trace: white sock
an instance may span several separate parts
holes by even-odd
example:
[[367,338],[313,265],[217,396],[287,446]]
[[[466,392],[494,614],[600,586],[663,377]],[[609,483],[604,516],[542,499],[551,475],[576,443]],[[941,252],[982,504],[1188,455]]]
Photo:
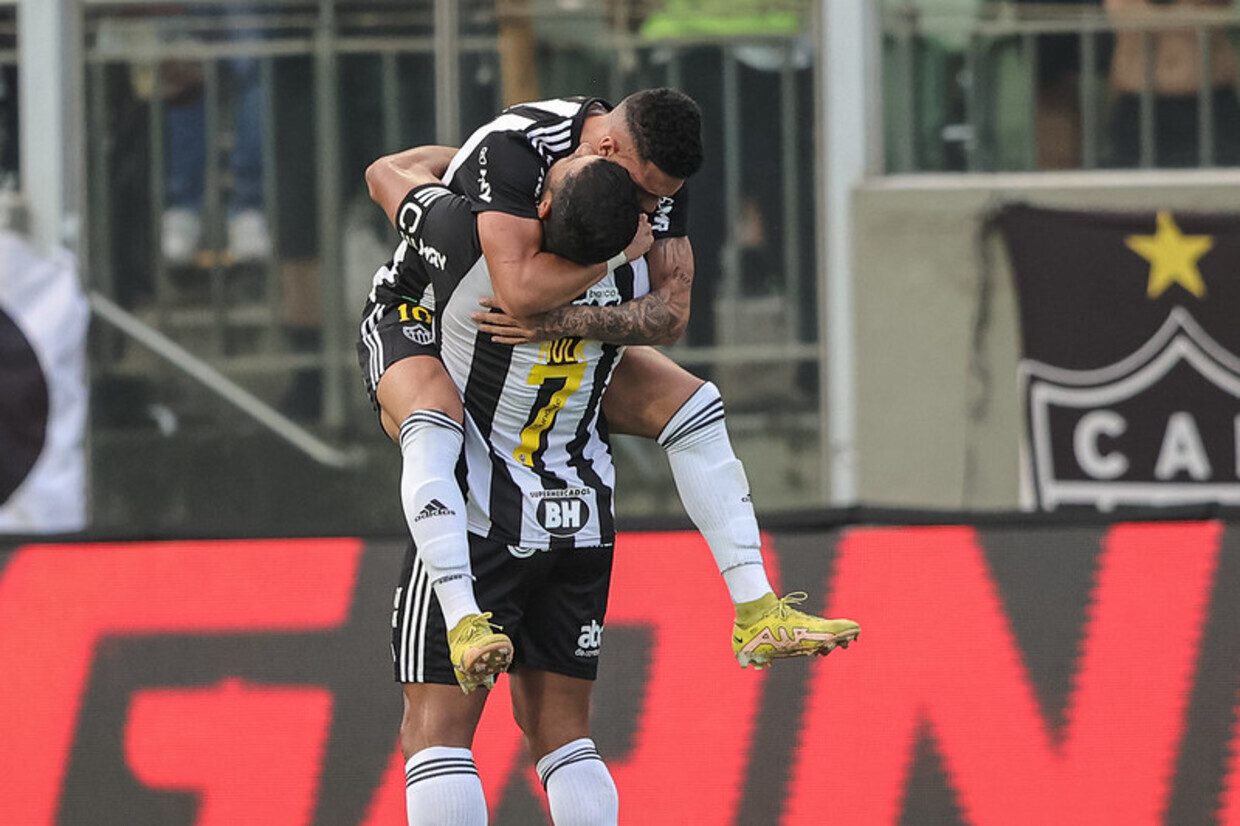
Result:
[[761,538],[743,466],[734,454],[725,425],[723,403],[716,386],[706,381],[671,418],[656,441],[666,449],[673,477],[685,510],[708,544],[734,603],[748,602],[772,591],[761,555]]
[[486,826],[489,819],[481,782],[470,750],[465,748],[436,746],[418,751],[406,761],[406,805],[409,826]]
[[454,575],[439,580],[432,585],[446,623],[446,629],[451,630],[467,615],[481,613],[474,591],[472,578],[466,575]]
[[551,815],[554,826],[615,826],[618,822],[619,801],[615,784],[593,741],[588,738],[581,738],[558,748],[539,760],[535,769],[546,791]]
[[480,613],[473,590],[467,531],[465,500],[454,474],[463,444],[463,427],[446,414],[432,410],[419,410],[410,415],[401,425],[400,444],[403,461],[401,481],[401,500],[409,529],[450,629],[469,613]]

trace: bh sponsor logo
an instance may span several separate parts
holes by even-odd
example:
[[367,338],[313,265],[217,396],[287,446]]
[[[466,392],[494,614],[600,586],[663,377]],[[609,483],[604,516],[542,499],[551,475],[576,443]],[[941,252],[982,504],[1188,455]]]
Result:
[[581,530],[590,518],[590,507],[581,499],[573,497],[545,497],[537,503],[536,514],[538,523],[552,536],[563,537],[572,536]]

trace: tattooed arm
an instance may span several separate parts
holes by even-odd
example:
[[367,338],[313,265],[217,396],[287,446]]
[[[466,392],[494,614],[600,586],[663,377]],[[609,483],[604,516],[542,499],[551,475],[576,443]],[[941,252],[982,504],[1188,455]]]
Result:
[[574,336],[619,344],[671,344],[682,336],[689,318],[689,303],[693,273],[693,260],[687,237],[657,241],[647,257],[654,282],[656,271],[662,277],[649,294],[619,305],[603,307],[567,305],[522,320],[504,314],[493,300],[482,301],[491,311],[473,313],[473,319],[482,331],[499,343],[518,344]]
[[494,341],[504,344],[516,344],[550,340],[571,336],[621,344],[662,344],[674,342],[677,336],[670,335],[676,323],[666,296],[659,293],[653,293],[619,305],[603,307],[567,305],[526,319],[519,319],[505,314],[488,298],[481,302],[491,309],[487,312],[474,312],[473,319],[481,331],[490,335]]

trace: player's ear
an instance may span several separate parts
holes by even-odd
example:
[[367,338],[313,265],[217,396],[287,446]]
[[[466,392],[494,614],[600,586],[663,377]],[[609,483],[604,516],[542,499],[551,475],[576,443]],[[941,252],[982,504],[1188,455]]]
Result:
[[551,209],[551,200],[550,193],[544,193],[537,205],[537,213],[539,221],[546,220],[550,213]]
[[618,148],[614,137],[608,134],[601,137],[593,147],[598,155],[605,157],[609,157],[617,152]]

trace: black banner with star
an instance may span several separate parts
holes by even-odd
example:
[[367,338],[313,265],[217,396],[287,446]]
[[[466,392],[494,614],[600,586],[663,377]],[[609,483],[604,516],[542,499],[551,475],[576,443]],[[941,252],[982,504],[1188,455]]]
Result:
[[1113,507],[1210,503],[1240,504],[1240,285],[1240,215],[1169,212],[1118,213],[1050,210],[1021,205],[1005,208],[996,219],[1008,249],[1016,281],[1021,327],[1020,381],[1025,417],[1025,505],[1042,511],[1071,506]]

